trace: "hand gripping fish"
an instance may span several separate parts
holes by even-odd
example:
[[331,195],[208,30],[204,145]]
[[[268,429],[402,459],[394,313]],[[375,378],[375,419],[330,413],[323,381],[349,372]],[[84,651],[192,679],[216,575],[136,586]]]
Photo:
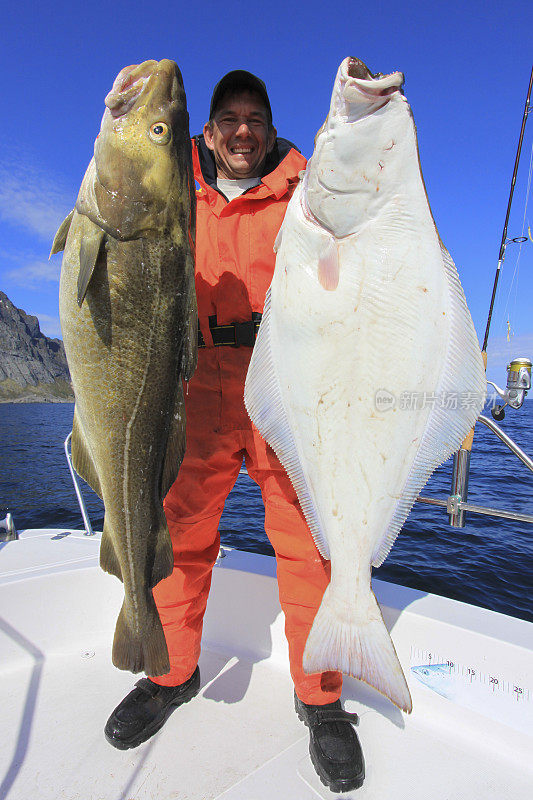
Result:
[[[337,71],[328,118],[316,136],[314,153],[289,205],[277,242],[276,266],[246,381],[245,402],[251,419],[279,457],[293,483],[320,554],[331,561],[331,578],[306,643],[303,665],[307,672],[337,669],[369,683],[407,712],[412,708],[406,680],[370,585],[371,568],[384,562],[420,490],[435,469],[458,448],[481,411],[487,389],[480,348],[453,261],[441,241],[429,208],[419,163],[416,134],[410,108],[401,91],[403,74],[373,75],[360,60],[347,57]],[[414,408],[405,408],[401,398],[415,398]]]
[[185,418],[181,378],[188,380],[194,372],[197,355],[197,315],[194,282],[194,251],[195,197],[185,95],[180,71],[174,61],[147,62],[122,69],[105,101],[106,107],[93,158],[85,174],[75,207],[56,235],[51,253],[64,249],[60,283],[60,314],[63,337],[75,394],[72,453],[75,469],[105,501],[105,517],[100,554],[101,567],[123,580],[125,597],[117,623],[113,647],[113,663],[119,668],[158,676],[169,671],[168,651],[151,589],[173,570],[173,552],[161,501],[178,473],[185,447]]

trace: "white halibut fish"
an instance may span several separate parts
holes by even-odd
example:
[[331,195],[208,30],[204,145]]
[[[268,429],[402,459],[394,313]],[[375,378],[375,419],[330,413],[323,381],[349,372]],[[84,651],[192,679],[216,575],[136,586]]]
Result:
[[410,107],[400,90],[404,75],[373,76],[360,60],[347,57],[338,69],[328,118],[317,135],[314,153],[288,207],[276,245],[276,266],[246,381],[245,402],[251,419],[279,457],[294,486],[319,552],[331,561],[331,578],[307,641],[303,663],[306,672],[337,669],[369,683],[407,712],[412,708],[406,680],[370,585],[371,568],[384,562],[416,498],[435,468],[457,450],[481,411],[486,393],[485,373],[477,338],[454,263],[440,240],[429,207],[419,163],[416,133]]

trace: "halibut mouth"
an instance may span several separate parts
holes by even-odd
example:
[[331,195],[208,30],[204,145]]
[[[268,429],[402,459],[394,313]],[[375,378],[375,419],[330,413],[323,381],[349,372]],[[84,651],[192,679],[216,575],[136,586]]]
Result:
[[105,105],[113,117],[117,118],[125,115],[134,107],[141,95],[148,94],[149,89],[156,85],[160,93],[162,85],[169,84],[167,100],[171,101],[175,92],[174,80],[175,76],[175,64],[167,59],[161,61],[147,60],[138,65],[130,65],[122,69],[116,78],[110,91],[105,98]]
[[341,67],[341,77],[344,81],[344,94],[349,93],[351,89],[355,89],[368,99],[373,100],[385,98],[400,90],[404,82],[404,77],[403,73],[396,71],[387,75],[381,73],[373,74],[365,64],[360,59],[353,57],[348,57],[343,63]]

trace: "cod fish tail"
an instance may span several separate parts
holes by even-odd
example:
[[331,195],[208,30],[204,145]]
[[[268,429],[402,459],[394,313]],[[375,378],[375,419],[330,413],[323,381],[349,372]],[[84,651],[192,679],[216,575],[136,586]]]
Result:
[[128,606],[128,597],[124,601],[117,622],[115,630],[112,653],[112,662],[117,668],[137,673],[142,671],[151,676],[158,676],[170,672],[170,665],[166,641],[155,603],[151,591],[146,594],[145,624],[136,630],[130,622],[131,615]]
[[[174,562],[172,545],[165,515],[161,513],[157,530],[151,538],[154,544],[149,563],[142,572],[144,577],[135,570],[132,583],[128,580],[124,581],[125,589],[125,598],[116,625],[113,644],[112,657],[113,664],[118,668],[136,673],[142,671],[149,675],[155,676],[169,673],[170,665],[165,636],[151,588],[172,573]],[[122,580],[125,573],[119,562],[111,530],[105,520],[100,552],[100,563],[102,568]]]
[[367,683],[389,698],[398,707],[408,713],[412,711],[412,699],[395,648],[384,622],[374,593],[370,590],[357,610],[357,616],[349,619],[345,613],[339,615],[339,603],[335,600],[330,584],[327,588],[308,637],[303,657],[303,669],[308,673],[339,670]]

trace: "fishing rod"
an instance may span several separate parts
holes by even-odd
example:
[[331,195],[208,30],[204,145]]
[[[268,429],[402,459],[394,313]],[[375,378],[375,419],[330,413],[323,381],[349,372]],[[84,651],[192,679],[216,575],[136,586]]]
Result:
[[507,230],[520,158],[527,116],[532,109],[529,105],[530,101],[533,83],[533,67],[532,67],[530,80],[525,105],[513,173],[507,209],[499,253],[499,258],[495,276],[487,323],[482,350],[485,360],[490,326],[500,272],[505,257],[505,253],[507,242]]
[[[454,455],[451,493],[448,499],[449,524],[453,527],[464,527],[468,492],[468,483],[471,453],[475,426],[467,436],[459,449]],[[492,381],[491,384],[504,401],[504,405],[492,407],[491,412],[494,419],[499,421],[505,417],[504,409],[507,404],[514,408],[520,408],[531,385],[531,360],[523,358],[511,362],[508,367],[507,389],[501,390]],[[529,104],[533,85],[533,67],[532,67],[519,138],[506,214],[488,317],[481,355],[486,369],[487,363],[487,343],[499,277],[504,259],[507,242],[507,230],[521,152],[527,116],[532,109]],[[492,421],[482,415],[479,420],[494,431]],[[510,440],[511,444],[506,444],[515,452],[520,449]],[[527,465],[531,470],[533,462]]]
[[[532,364],[529,358],[514,358],[507,367],[507,387],[503,390],[493,382],[488,380],[503,401],[503,405],[494,405],[491,411],[492,417],[499,422],[504,418],[506,405],[516,409],[520,408],[531,385],[531,372]],[[500,245],[499,258],[495,278],[482,351],[485,367],[487,362],[487,346],[490,326],[499,277],[505,256],[506,247],[509,241],[518,242],[526,241],[528,237],[519,237],[509,240],[507,238],[507,230],[523,141],[526,122],[528,115],[533,109],[530,104],[533,82],[533,67],[532,67],[519,138],[504,226]]]

